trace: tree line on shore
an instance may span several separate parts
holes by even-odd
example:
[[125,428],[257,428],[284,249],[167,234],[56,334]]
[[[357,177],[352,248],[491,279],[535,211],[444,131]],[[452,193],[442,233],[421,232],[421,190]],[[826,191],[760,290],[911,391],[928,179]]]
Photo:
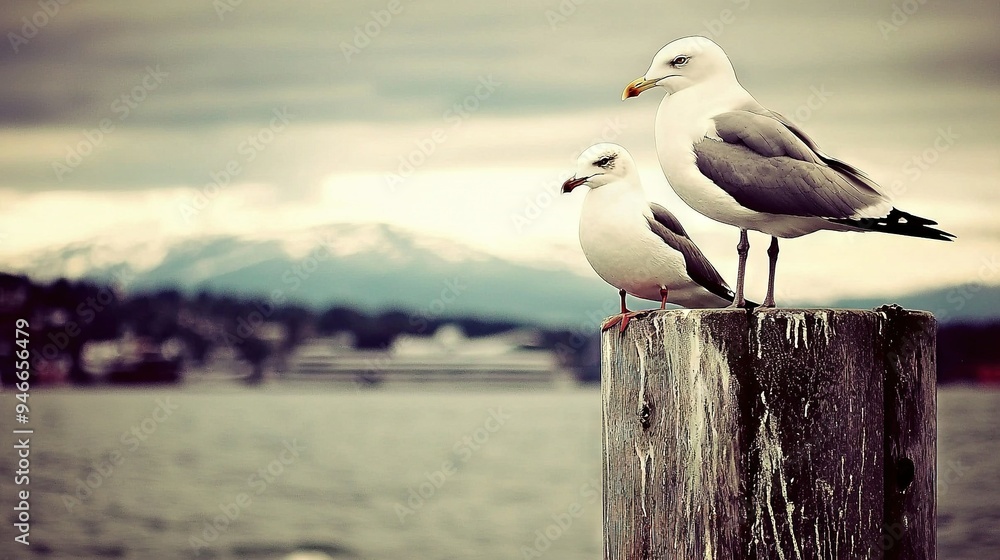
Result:
[[[467,316],[428,317],[401,310],[366,311],[343,303],[320,309],[292,302],[276,305],[262,298],[203,291],[189,294],[170,288],[127,294],[117,287],[84,280],[75,281],[60,279],[43,284],[23,276],[0,273],[0,324],[7,325],[9,336],[0,337],[0,382],[13,383],[14,325],[19,318],[30,322],[30,362],[34,373],[58,363],[65,364],[67,381],[85,385],[94,379],[84,365],[83,352],[87,342],[113,341],[129,336],[156,346],[172,340],[182,343],[184,365],[200,366],[214,349],[228,348],[257,372],[269,357],[288,354],[310,337],[347,333],[357,349],[387,349],[400,335],[431,336],[444,324],[456,325],[468,337],[488,336],[520,328],[535,328],[540,332],[538,348],[555,351],[562,366],[573,369],[582,380],[599,381],[599,338],[596,333],[582,333],[565,329],[545,329],[510,319]],[[1000,381],[1000,322],[940,325],[938,340],[938,382]]]
[[[155,347],[170,341],[179,341],[184,349],[183,359],[187,365],[200,366],[214,349],[227,348],[256,370],[270,357],[289,354],[307,338],[347,333],[356,349],[388,349],[400,335],[431,336],[444,324],[456,325],[468,337],[488,336],[530,326],[519,321],[469,316],[449,316],[429,317],[397,309],[371,312],[342,304],[319,309],[292,302],[276,305],[262,298],[204,291],[188,294],[169,288],[127,294],[112,285],[104,285],[86,280],[75,281],[59,279],[49,283],[38,283],[24,276],[0,273],[0,324],[8,325],[12,334],[15,320],[24,319],[30,322],[30,346],[32,371],[39,372],[57,363],[66,364],[68,381],[85,385],[93,380],[93,372],[87,371],[83,354],[86,343],[119,340],[127,336]],[[571,332],[541,329],[541,347],[549,349],[568,348]],[[573,352],[560,352],[566,367],[582,367],[581,343],[576,342]],[[0,380],[10,384],[13,379],[12,359],[0,361]],[[12,357],[13,349],[0,340],[0,358]]]

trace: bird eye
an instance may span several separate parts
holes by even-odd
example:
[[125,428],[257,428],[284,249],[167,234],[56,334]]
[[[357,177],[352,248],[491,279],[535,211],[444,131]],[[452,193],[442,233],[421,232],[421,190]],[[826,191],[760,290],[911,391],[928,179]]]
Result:
[[681,55],[674,58],[671,62],[671,66],[680,67],[685,65],[690,61],[690,57],[685,55]]
[[595,165],[599,167],[605,167],[611,162],[611,158],[606,156],[607,157],[603,157],[595,162]]

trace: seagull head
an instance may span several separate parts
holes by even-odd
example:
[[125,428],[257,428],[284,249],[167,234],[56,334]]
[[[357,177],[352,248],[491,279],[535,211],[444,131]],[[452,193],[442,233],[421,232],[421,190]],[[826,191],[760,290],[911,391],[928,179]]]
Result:
[[671,94],[695,85],[719,78],[735,80],[735,72],[728,57],[720,46],[708,38],[699,36],[692,36],[675,40],[660,49],[653,58],[650,66],[645,75],[628,84],[622,95],[623,100],[636,96],[649,89],[659,86]]
[[578,186],[585,185],[593,189],[628,177],[635,172],[635,164],[633,158],[625,148],[619,145],[610,143],[602,143],[591,146],[578,157],[576,174],[562,184],[562,193],[569,193]]

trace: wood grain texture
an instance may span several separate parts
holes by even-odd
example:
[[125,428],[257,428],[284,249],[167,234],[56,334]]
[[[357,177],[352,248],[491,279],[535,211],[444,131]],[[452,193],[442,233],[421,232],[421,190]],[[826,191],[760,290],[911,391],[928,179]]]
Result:
[[624,335],[613,329],[603,334],[604,480],[605,559],[750,559],[934,558],[934,321],[931,315],[894,309],[871,311],[837,310],[676,310],[655,312],[633,321]]
[[885,385],[886,433],[884,452],[886,468],[884,483],[886,499],[882,546],[886,559],[917,560],[931,560],[936,558],[936,487],[936,326],[932,318],[925,315],[919,320],[909,312],[897,307],[883,307],[876,310],[886,316],[885,349],[887,380]]

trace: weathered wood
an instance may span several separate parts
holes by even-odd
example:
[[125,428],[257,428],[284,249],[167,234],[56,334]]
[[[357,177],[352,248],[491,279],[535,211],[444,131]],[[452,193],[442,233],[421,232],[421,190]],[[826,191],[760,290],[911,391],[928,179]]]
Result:
[[936,547],[936,354],[936,332],[933,327],[908,319],[907,312],[897,308],[882,308],[887,317],[885,332],[886,380],[885,402],[886,406],[886,433],[884,453],[886,463],[885,482],[885,522],[882,545],[887,559],[898,560],[933,558]]
[[605,558],[611,560],[658,559],[795,559],[934,558],[934,470],[935,466],[934,351],[935,324],[932,315],[889,308],[872,311],[838,310],[663,310],[632,321],[624,335],[613,329],[603,334],[604,492]]

